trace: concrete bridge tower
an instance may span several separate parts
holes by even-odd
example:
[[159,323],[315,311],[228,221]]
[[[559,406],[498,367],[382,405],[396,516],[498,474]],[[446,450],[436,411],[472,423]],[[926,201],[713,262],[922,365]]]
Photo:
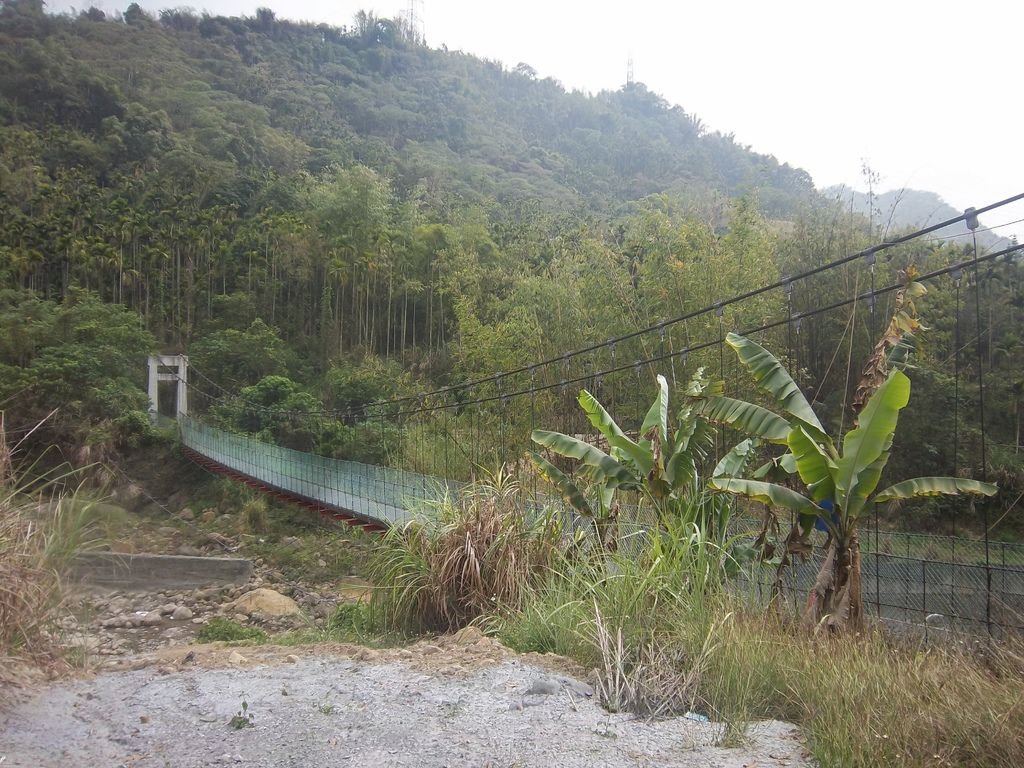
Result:
[[148,391],[150,403],[149,412],[151,420],[155,423],[159,415],[159,381],[176,381],[175,418],[188,414],[188,357],[184,355],[155,355],[148,358]]

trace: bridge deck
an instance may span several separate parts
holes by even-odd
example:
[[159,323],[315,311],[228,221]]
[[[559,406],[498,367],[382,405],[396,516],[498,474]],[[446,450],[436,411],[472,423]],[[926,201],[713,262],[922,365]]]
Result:
[[383,528],[406,522],[410,518],[409,507],[415,502],[443,497],[448,485],[443,479],[403,470],[324,457],[281,447],[214,428],[192,418],[183,417],[179,420],[183,446],[190,457],[198,463],[279,496],[285,497],[321,512],[372,528]]

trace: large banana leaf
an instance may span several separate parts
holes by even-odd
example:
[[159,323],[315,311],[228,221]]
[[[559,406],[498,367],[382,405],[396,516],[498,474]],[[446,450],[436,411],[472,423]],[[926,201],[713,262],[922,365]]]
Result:
[[883,450],[873,462],[861,471],[856,489],[846,497],[847,507],[842,507],[840,511],[844,518],[849,521],[852,514],[854,524],[856,519],[867,506],[867,499],[877,486],[880,480],[883,471],[889,459],[893,436],[889,437],[884,446]]
[[735,350],[740,360],[752,375],[759,388],[774,399],[783,410],[823,432],[825,432],[816,415],[799,388],[779,361],[765,349],[752,340],[734,333],[729,333],[725,341]]
[[736,477],[742,474],[754,452],[755,440],[748,438],[735,445],[718,463],[712,473],[712,477]]
[[589,443],[561,433],[535,429],[530,436],[534,442],[563,456],[580,460],[583,464],[592,468],[590,475],[595,480],[602,483],[609,479],[623,485],[634,485],[638,479],[630,470],[602,451]]
[[990,496],[994,495],[999,489],[996,485],[971,479],[947,477],[920,477],[897,483],[878,493],[872,500],[879,503],[895,500],[926,496],[972,494]]
[[847,433],[843,445],[843,453],[838,462],[835,476],[836,500],[847,519],[856,520],[862,510],[868,496],[875,490],[886,461],[901,410],[908,404],[910,393],[910,379],[900,371],[893,371],[885,382],[876,390],[860,414],[858,427]]
[[621,429],[595,397],[585,389],[580,392],[578,400],[592,425],[607,439],[610,446],[619,450],[635,464],[641,474],[647,474],[653,466],[653,457],[650,449],[641,444],[635,442],[625,435]]
[[601,432],[606,438],[614,436],[624,436],[624,433],[598,400],[587,389],[582,389],[579,394],[578,401],[593,426]]
[[666,464],[665,477],[671,489],[675,491],[696,482],[698,471],[697,466],[699,460],[704,458],[706,445],[713,440],[713,432],[707,422],[696,418],[687,413],[685,417],[682,411],[680,415],[681,420],[680,427],[676,434],[672,454]]
[[543,478],[552,484],[572,507],[583,516],[593,517],[593,511],[589,503],[583,494],[573,482],[559,469],[535,452],[530,452],[530,456]]
[[767,482],[726,477],[710,479],[709,484],[712,489],[738,495],[772,506],[792,511],[801,516],[818,516],[823,511],[808,498],[786,487]]
[[726,424],[744,433],[775,443],[784,444],[791,428],[789,422],[761,406],[732,398],[720,396],[708,398],[701,403],[700,412],[708,420],[715,423]]
[[677,416],[677,429],[674,436],[674,440],[673,453],[689,450],[690,443],[694,436],[701,421],[694,415],[694,409],[688,406],[684,406],[679,412]]
[[661,374],[657,375],[658,393],[645,418],[640,431],[641,435],[647,435],[649,430],[656,427],[662,446],[668,446],[668,424],[669,390],[666,378]]
[[825,448],[817,443],[807,432],[802,425],[798,424],[790,432],[787,440],[790,451],[795,461],[796,469],[815,502],[820,502],[834,497],[835,493],[834,475],[837,470],[836,464]]

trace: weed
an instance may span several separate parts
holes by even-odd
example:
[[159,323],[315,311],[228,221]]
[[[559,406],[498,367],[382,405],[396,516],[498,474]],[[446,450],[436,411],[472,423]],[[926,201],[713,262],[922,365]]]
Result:
[[367,602],[344,602],[339,604],[332,615],[328,618],[326,630],[339,640],[360,641],[370,638],[375,635],[373,621]]
[[501,471],[488,481],[471,483],[457,494],[446,494],[441,501],[430,504],[426,515],[387,533],[371,566],[371,578],[378,586],[371,599],[371,608],[386,629],[422,631],[449,630],[461,627],[482,616],[518,609],[529,585],[543,576],[552,561],[560,535],[560,527],[552,517],[528,515],[521,502],[519,485]]
[[47,474],[29,488],[21,479],[12,462],[3,431],[3,419],[0,411],[0,681],[6,678],[7,665],[19,657],[29,657],[41,662],[55,660],[58,655],[54,640],[57,635],[46,631],[62,605],[64,594],[60,577],[77,552],[97,542],[98,538],[91,521],[94,505],[80,492],[64,493],[64,487],[81,476],[77,471],[58,470]]
[[256,628],[245,627],[230,619],[216,616],[211,618],[201,629],[196,639],[202,643],[222,641],[256,641],[261,642],[267,640],[267,634],[263,631]]
[[240,513],[240,520],[243,531],[254,534],[266,533],[269,528],[268,503],[263,496],[253,496],[242,505]]
[[229,721],[229,727],[238,730],[254,726],[254,716],[249,710],[248,702],[243,698],[241,704],[241,708]]

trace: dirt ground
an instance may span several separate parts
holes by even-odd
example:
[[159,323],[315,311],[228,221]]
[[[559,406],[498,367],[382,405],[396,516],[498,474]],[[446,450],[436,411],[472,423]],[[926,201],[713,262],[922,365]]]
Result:
[[418,643],[408,648],[380,650],[347,645],[279,647],[178,646],[124,660],[120,670],[22,690],[0,709],[0,765],[4,768],[66,768],[104,766],[187,768],[212,765],[305,766],[517,766],[719,766],[723,768],[811,765],[795,726],[770,721],[752,726],[747,743],[737,748],[719,747],[721,727],[680,717],[651,723],[621,714],[610,714],[597,703],[581,671],[559,656],[517,655],[471,629],[456,635]]

